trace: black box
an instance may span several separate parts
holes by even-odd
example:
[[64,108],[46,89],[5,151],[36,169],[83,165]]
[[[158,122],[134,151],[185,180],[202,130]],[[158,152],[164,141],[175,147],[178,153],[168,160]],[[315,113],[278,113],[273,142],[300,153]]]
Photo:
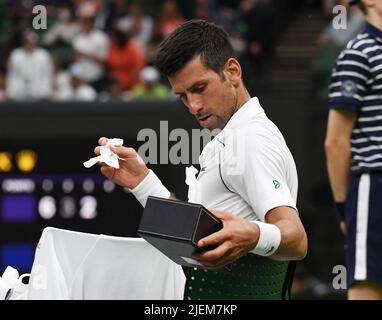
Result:
[[202,267],[196,260],[192,259],[192,254],[204,251],[197,247],[197,242],[201,239],[209,235],[222,229],[223,225],[221,221],[200,204],[195,204],[182,201],[172,200],[149,196],[138,229],[138,234],[147,241],[175,262],[181,265],[193,267]]

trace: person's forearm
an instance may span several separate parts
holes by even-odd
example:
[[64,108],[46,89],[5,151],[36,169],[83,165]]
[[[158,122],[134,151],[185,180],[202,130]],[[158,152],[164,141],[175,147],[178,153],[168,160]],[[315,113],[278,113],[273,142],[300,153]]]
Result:
[[337,202],[345,202],[347,193],[349,179],[350,161],[351,155],[350,142],[346,141],[347,142],[341,141],[343,142],[330,142],[325,145],[327,164],[329,179],[334,199]]
[[149,169],[149,172],[141,182],[134,188],[130,190],[143,207],[145,207],[147,200],[149,196],[154,196],[164,198],[171,199],[173,196],[163,184],[153,171]]
[[[259,228],[253,234],[252,239],[254,239],[256,247],[250,251],[255,254],[264,255],[261,250],[256,249],[260,246],[260,249],[265,248],[268,253],[264,254],[272,259],[281,261],[294,260],[301,260],[306,256],[308,247],[307,235],[301,221],[295,208],[285,206],[275,207],[266,214],[266,223],[253,221]],[[268,248],[275,248],[273,251]]]
[[289,220],[284,219],[279,221],[275,224],[281,231],[281,241],[278,249],[270,258],[274,260],[282,261],[293,260],[301,260],[305,258],[307,251],[307,237],[304,229],[299,227],[299,224],[297,225]]

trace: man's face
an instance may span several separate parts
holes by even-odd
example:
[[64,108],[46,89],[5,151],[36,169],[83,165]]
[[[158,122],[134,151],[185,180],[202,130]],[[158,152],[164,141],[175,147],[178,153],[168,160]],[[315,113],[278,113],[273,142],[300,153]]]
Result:
[[373,2],[375,3],[375,9],[379,16],[382,16],[382,1],[377,1]]
[[374,11],[379,17],[382,16],[382,1],[378,0],[362,0],[362,1],[367,8],[368,12],[368,16],[371,12],[372,11]]
[[213,70],[206,68],[203,64],[199,55],[191,60],[180,70],[169,78],[170,83],[175,93],[179,95],[182,101],[187,107],[190,113],[194,115],[202,127],[212,130],[218,128],[222,130],[237,108],[237,93],[234,87],[230,82],[227,77],[223,78]]

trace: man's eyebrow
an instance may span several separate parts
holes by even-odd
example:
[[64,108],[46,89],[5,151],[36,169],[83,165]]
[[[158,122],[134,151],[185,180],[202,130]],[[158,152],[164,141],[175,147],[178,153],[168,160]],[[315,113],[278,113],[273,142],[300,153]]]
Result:
[[[200,80],[198,81],[193,84],[188,88],[187,87],[186,91],[191,91],[196,87],[199,85],[204,84],[208,81],[206,80]],[[174,94],[179,95],[181,95],[185,93],[183,92],[174,92]]]

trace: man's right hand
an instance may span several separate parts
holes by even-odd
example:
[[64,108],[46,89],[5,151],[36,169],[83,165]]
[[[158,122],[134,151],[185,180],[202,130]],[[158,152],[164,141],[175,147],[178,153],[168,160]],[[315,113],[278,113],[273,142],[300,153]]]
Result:
[[[142,159],[136,151],[132,148],[128,148],[121,146],[115,147],[111,146],[111,150],[120,158],[119,163],[120,168],[117,169],[110,167],[104,163],[100,163],[101,169],[100,167],[101,173],[109,179],[117,184],[130,189],[133,189],[145,178],[149,171],[147,167]],[[100,146],[107,145],[108,139],[104,137],[101,137],[98,142]],[[95,148],[94,153],[99,156],[100,153],[100,148],[99,146]]]

